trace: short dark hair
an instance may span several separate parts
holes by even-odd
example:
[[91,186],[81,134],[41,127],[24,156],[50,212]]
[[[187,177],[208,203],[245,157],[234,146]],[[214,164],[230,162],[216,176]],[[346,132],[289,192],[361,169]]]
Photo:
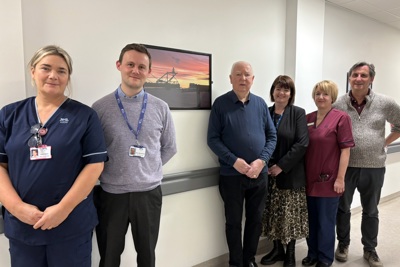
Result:
[[273,93],[276,87],[287,88],[285,89],[290,89],[290,97],[288,101],[288,105],[293,105],[295,100],[295,93],[296,93],[294,81],[289,76],[285,75],[279,75],[274,81],[271,87],[270,92],[270,98],[272,102],[275,102],[273,95]]
[[352,73],[355,69],[360,67],[367,66],[369,67],[369,74],[372,79],[374,78],[376,74],[375,70],[375,66],[372,64],[368,63],[364,61],[362,61],[353,65],[350,69],[348,73],[348,77],[350,77]]
[[122,62],[124,54],[128,51],[134,50],[140,53],[143,53],[147,55],[149,59],[149,68],[151,69],[152,62],[150,53],[149,53],[147,49],[144,45],[135,43],[131,43],[133,44],[127,44],[121,51],[118,61],[121,62]]

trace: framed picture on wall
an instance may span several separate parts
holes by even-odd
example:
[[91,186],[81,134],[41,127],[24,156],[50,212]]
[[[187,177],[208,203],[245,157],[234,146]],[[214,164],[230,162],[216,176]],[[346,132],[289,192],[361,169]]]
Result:
[[168,103],[170,109],[211,109],[211,87],[212,83],[211,74],[211,66],[212,58],[211,54],[184,50],[144,44],[152,56],[152,70],[144,86],[145,91],[163,100]]

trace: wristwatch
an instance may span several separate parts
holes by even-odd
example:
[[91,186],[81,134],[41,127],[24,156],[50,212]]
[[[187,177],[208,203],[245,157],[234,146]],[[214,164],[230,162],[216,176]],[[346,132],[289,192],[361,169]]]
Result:
[[262,162],[264,167],[265,165],[266,167],[266,161],[262,159],[260,159]]

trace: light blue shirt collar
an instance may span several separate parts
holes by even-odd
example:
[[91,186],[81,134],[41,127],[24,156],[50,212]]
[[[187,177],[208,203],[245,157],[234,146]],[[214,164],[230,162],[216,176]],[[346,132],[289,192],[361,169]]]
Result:
[[130,97],[126,96],[126,94],[122,91],[121,86],[121,84],[118,88],[118,94],[120,97],[129,98],[131,99],[134,98],[142,97],[144,94],[144,89],[141,90],[137,95]]

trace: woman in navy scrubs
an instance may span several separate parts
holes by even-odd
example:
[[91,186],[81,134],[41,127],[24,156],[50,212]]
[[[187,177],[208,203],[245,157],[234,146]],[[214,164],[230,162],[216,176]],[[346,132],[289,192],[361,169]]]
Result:
[[91,267],[92,232],[98,220],[92,197],[92,191],[107,159],[106,148],[100,122],[96,114],[90,107],[69,98],[65,94],[72,71],[72,60],[65,50],[56,46],[46,46],[36,52],[30,62],[30,70],[33,83],[37,90],[37,96],[7,105],[0,110],[0,201],[6,209],[5,216],[5,234],[9,241],[11,261],[11,267],[22,267],[70,266]]

